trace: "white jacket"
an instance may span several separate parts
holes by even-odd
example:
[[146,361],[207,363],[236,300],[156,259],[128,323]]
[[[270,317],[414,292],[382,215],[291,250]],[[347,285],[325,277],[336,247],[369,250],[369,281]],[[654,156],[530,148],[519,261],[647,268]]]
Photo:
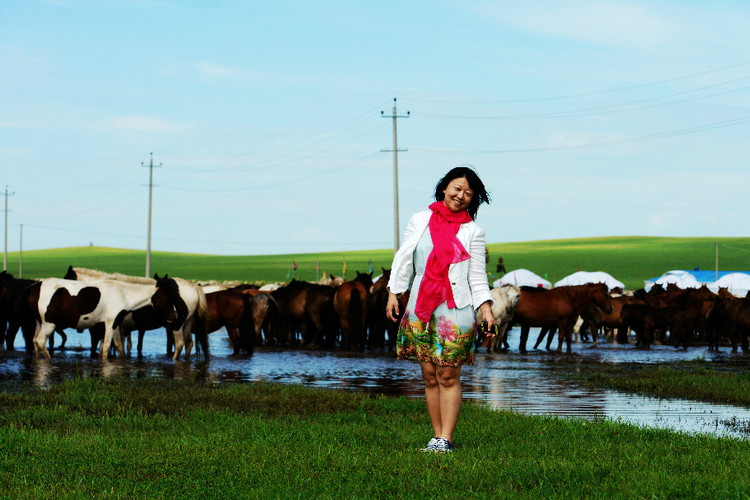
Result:
[[[471,305],[477,310],[481,304],[487,301],[492,302],[486,271],[485,250],[485,233],[479,225],[472,221],[461,225],[456,236],[470,255],[470,259],[450,265],[449,270],[449,279],[451,283],[454,299],[457,308],[461,308]],[[412,288],[417,292],[422,275],[415,275],[414,264],[414,252],[418,242],[427,228],[432,213],[431,209],[413,214],[403,236],[402,245],[396,253],[391,268],[391,273],[388,288],[393,294],[400,294]]]

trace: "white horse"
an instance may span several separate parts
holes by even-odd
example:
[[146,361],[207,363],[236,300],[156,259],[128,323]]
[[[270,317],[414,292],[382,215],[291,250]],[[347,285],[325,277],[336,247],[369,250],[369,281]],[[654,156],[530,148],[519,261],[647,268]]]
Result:
[[100,354],[102,361],[107,359],[110,346],[113,341],[118,355],[124,354],[120,328],[123,320],[129,312],[149,306],[170,311],[172,319],[177,316],[175,300],[178,299],[175,281],[167,279],[154,280],[151,284],[130,283],[123,281],[103,279],[90,281],[78,281],[66,279],[48,278],[38,282],[38,294],[32,291],[31,297],[36,300],[38,315],[33,344],[36,358],[41,353],[45,358],[51,359],[45,344],[57,328],[70,328],[83,329],[103,325],[104,333]]
[[[492,309],[493,316],[498,326],[498,335],[488,344],[488,352],[496,352],[502,347],[507,348],[507,331],[513,316],[520,297],[521,290],[518,286],[511,284],[503,284],[502,286],[493,288],[490,291],[493,300]],[[481,315],[477,310],[477,322],[483,321]]]
[[[184,302],[184,307],[178,306],[178,319],[174,322],[178,327],[171,329],[174,342],[174,350],[173,359],[178,360],[184,347],[186,360],[190,359],[193,343],[192,333],[197,322],[206,322],[208,315],[208,308],[204,292],[202,287],[190,281],[179,278],[172,278],[178,285],[180,297]],[[102,279],[109,279],[131,281],[135,280],[140,283],[153,283],[157,281],[151,278],[130,276],[117,273],[107,273],[96,270],[78,267],[71,269],[79,279],[93,280]]]

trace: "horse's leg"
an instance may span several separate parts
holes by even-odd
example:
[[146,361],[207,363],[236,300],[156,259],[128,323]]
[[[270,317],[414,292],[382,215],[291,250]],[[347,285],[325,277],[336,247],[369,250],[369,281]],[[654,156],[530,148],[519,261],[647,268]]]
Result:
[[239,354],[243,345],[242,336],[243,335],[239,328],[240,327],[232,326],[230,327],[226,327],[230,339],[232,343],[233,349],[234,354]]
[[[8,351],[14,351],[14,346],[15,340],[18,330],[23,326],[17,321],[12,320],[8,322],[8,327],[5,334],[5,346]],[[26,340],[27,335],[24,335],[24,339]],[[26,342],[27,346],[30,343]]]
[[122,358],[126,356],[125,339],[124,334],[121,328],[119,327],[113,330],[113,338],[115,353],[118,358]]
[[110,348],[114,343],[114,347],[117,357],[120,357],[123,352],[122,339],[121,333],[119,328],[115,328],[110,324],[104,322],[104,335],[100,349],[100,359],[105,362],[108,358]]
[[[54,338],[55,340],[54,331],[50,336],[48,340],[48,348],[50,352],[54,352]],[[59,330],[56,327],[55,331]]]
[[89,332],[91,341],[90,353],[91,357],[97,357],[97,348],[103,339],[104,335],[104,323],[99,323],[89,328]]
[[184,331],[184,323],[182,328],[176,329],[172,331],[174,342],[174,352],[172,358],[174,361],[178,360],[182,352],[185,343],[183,329]]
[[183,336],[185,351],[185,359],[186,361],[191,359],[192,351],[194,343],[193,340],[193,334],[192,332],[194,324],[194,316],[192,318],[186,321],[182,328],[183,332]]
[[37,328],[34,337],[34,346],[35,356],[38,360],[40,352],[46,360],[51,358],[49,351],[45,348],[49,337],[54,333],[55,327],[54,323],[47,323],[37,324]]
[[[567,322],[563,320],[558,322],[558,341],[557,352],[562,354],[562,347],[565,340],[567,340]],[[570,346],[569,342],[567,346]],[[572,336],[572,330],[571,333]]]
[[519,344],[519,350],[523,353],[527,352],[526,349],[526,344],[528,337],[529,332],[529,328],[530,328],[528,324],[522,324],[521,328],[521,332]]
[[[542,327],[535,343],[534,348],[535,349],[537,349],[539,345],[550,330],[546,327]],[[547,348],[549,349],[549,344],[547,344]]]
[[[550,328],[548,330],[548,335],[546,345],[546,349],[547,351],[551,350],[551,344],[555,336],[556,328]],[[558,337],[558,341],[559,339],[559,335]]]
[[593,342],[593,346],[596,348],[597,347],[597,343],[598,331],[599,327],[595,324],[592,322],[588,322],[589,328],[591,332]]
[[3,318],[0,318],[0,351],[6,350],[5,349],[6,337],[6,333],[8,325],[8,321],[5,317],[1,317]]
[[172,356],[174,349],[174,338],[175,332],[173,329],[167,328],[166,331],[166,347],[165,351],[168,356]]
[[141,329],[138,329],[138,342],[137,347],[138,357],[142,359],[143,353],[142,355],[143,345],[143,341],[145,334],[145,330]]

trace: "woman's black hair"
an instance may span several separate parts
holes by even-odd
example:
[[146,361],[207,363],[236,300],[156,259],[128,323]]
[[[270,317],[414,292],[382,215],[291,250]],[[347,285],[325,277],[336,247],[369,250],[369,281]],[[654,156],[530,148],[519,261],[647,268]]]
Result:
[[466,178],[470,188],[475,193],[467,209],[467,211],[473,220],[475,219],[480,203],[490,203],[490,197],[483,183],[474,170],[465,166],[460,166],[452,169],[436,184],[435,197],[436,201],[443,201],[445,197],[444,191],[448,186],[452,180],[459,178]]

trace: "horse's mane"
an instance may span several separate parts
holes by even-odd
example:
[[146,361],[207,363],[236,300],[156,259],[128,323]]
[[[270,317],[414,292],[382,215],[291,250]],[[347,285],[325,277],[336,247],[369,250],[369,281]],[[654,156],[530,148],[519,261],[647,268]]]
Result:
[[79,267],[74,267],[73,269],[78,277],[80,279],[85,280],[86,278],[91,279],[109,279],[113,280],[139,284],[155,284],[157,280],[150,278],[126,275],[121,273],[109,273],[97,270]]

